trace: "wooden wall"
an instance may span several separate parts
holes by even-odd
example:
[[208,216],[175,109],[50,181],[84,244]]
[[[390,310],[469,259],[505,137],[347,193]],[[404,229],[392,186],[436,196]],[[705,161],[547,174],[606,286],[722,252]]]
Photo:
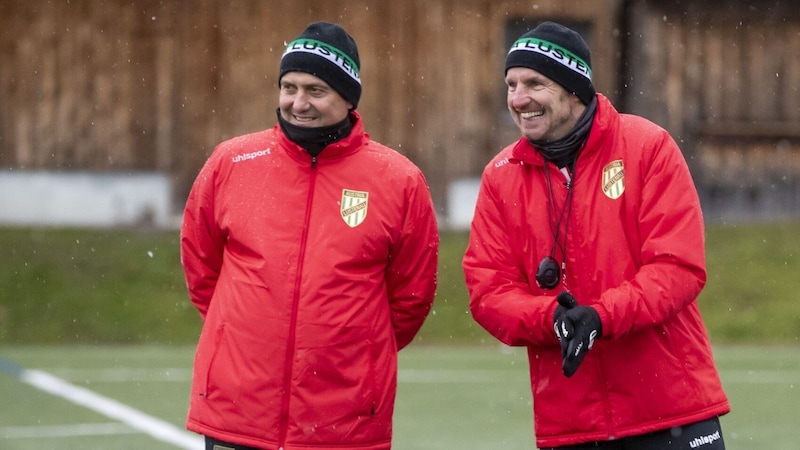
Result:
[[687,156],[701,192],[707,218],[713,220],[768,219],[799,215],[800,211],[800,10],[789,2],[728,0],[724,2],[662,1],[640,1],[631,2],[628,9],[629,36],[626,48],[624,107],[633,112],[647,116],[668,129],[678,141]]
[[[490,157],[519,136],[506,110],[502,67],[508,45],[505,30],[508,20],[522,18],[532,26],[544,19],[585,24],[592,54],[596,88],[610,97],[620,109],[643,115],[666,127],[678,139],[709,202],[725,205],[728,189],[740,196],[743,173],[762,185],[750,189],[750,198],[776,185],[790,203],[800,198],[797,163],[800,113],[800,22],[797,9],[778,0],[730,0],[723,3],[674,0],[418,0],[396,1],[362,0],[124,0],[0,0],[0,167],[15,169],[162,171],[173,175],[176,204],[181,204],[196,173],[218,141],[275,124],[278,62],[285,43],[297,36],[307,23],[318,19],[339,22],[357,39],[362,63],[363,96],[359,107],[371,136],[414,159],[428,176],[439,211],[446,211],[447,187],[453,179],[477,176]],[[765,176],[768,165],[732,162],[769,159],[771,175]]]
[[226,138],[273,126],[277,101],[276,77],[282,48],[313,19],[340,22],[358,40],[364,91],[359,109],[372,137],[403,152],[420,165],[428,176],[438,208],[444,210],[447,184],[454,178],[477,175],[491,156],[518,137],[506,111],[502,66],[507,49],[503,29],[509,17],[526,17],[532,21],[562,17],[590,22],[597,46],[594,52],[598,86],[612,87],[614,40],[609,40],[619,2],[614,0],[539,1],[415,0],[392,2],[365,0],[307,1],[219,0],[72,0],[68,1],[4,0],[0,4],[0,54],[3,60],[0,70],[0,166],[16,169],[92,170],[158,170],[174,175],[177,200],[182,201],[195,175],[215,144]]

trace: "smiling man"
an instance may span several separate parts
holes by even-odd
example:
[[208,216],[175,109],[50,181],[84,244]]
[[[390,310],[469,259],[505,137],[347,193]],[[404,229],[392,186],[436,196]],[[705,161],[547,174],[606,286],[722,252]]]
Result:
[[507,108],[523,137],[503,150],[485,167],[463,264],[473,318],[504,344],[528,347],[537,447],[544,449],[658,450],[725,449],[718,416],[730,410],[716,369],[709,341],[696,301],[706,279],[703,220],[697,193],[681,151],[666,131],[641,117],[619,113],[593,86],[590,52],[580,34],[557,23],[544,22],[515,41],[506,57]]
[[205,436],[207,450],[281,449],[288,450],[332,449],[387,450],[391,447],[393,411],[397,379],[397,352],[412,341],[429,312],[435,294],[438,241],[436,218],[427,182],[419,168],[399,153],[370,139],[356,110],[361,94],[360,63],[355,40],[338,24],[314,22],[287,46],[280,63],[277,125],[266,130],[228,140],[217,147],[197,177],[187,201],[181,233],[182,258],[189,295],[204,321],[196,353],[187,428]]

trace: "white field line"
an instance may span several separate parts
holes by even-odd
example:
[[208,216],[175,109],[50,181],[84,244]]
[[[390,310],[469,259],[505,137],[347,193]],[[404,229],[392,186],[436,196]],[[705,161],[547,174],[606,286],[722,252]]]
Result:
[[[121,368],[91,369],[57,368],[48,368],[43,370],[65,380],[77,383],[99,382],[104,383],[120,383],[173,382],[187,383],[191,381],[191,370],[183,368],[162,368],[144,369],[119,367]],[[491,383],[496,382],[507,383],[510,378],[524,380],[527,373],[527,368],[499,368],[495,369],[400,369],[398,373],[398,381],[402,383],[430,384],[441,383]]]
[[126,424],[116,423],[93,423],[62,425],[36,426],[22,426],[0,427],[0,438],[7,439],[40,438],[49,438],[70,437],[133,434],[141,433],[141,431],[133,429]]
[[57,368],[41,369],[62,379],[74,382],[122,382],[126,383],[133,382],[155,382],[159,383],[168,382],[176,382],[183,383],[191,381],[192,371],[188,368],[148,368],[148,369],[124,367],[118,367],[116,368],[80,369],[70,368]]
[[204,448],[204,442],[201,437],[180,429],[169,423],[143,413],[133,408],[84,388],[73,385],[44,371],[23,369],[17,374],[20,380],[39,389],[95,411],[108,417],[117,420],[158,440],[172,444],[177,447],[189,450],[197,450]]
[[[70,382],[105,382],[109,383],[120,382],[128,383],[165,382],[187,383],[191,381],[191,369],[183,368],[159,368],[145,369],[120,367],[122,368],[90,369],[58,368],[43,369],[50,373]],[[480,369],[399,369],[398,382],[403,383],[421,384],[452,383],[504,383],[527,379],[527,367],[512,368]],[[746,384],[800,384],[800,370],[791,369],[783,370],[777,369],[751,370],[739,369],[737,370],[725,370],[721,372],[722,381]]]

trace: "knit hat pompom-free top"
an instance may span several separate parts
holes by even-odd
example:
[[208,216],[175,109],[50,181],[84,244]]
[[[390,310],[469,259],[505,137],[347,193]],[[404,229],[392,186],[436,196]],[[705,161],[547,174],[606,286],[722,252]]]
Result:
[[505,72],[514,67],[525,67],[535,70],[559,84],[570,92],[575,94],[583,103],[588,105],[596,94],[592,81],[591,58],[590,51],[586,43],[579,33],[555,22],[546,21],[540,24],[520,37],[511,47],[507,55],[505,67]]
[[327,22],[315,22],[308,25],[299,36],[288,44],[281,58],[279,80],[288,72],[297,71],[311,74],[323,80],[356,108],[361,96],[360,63],[356,42],[340,25]]

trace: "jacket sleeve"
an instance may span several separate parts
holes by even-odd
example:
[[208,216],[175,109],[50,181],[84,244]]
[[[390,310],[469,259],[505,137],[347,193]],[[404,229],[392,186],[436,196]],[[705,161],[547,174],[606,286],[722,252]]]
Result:
[[704,226],[700,202],[686,162],[676,143],[664,130],[651,134],[658,137],[645,145],[651,147],[650,152],[643,148],[639,179],[635,181],[642,189],[637,221],[640,244],[636,251],[640,266],[632,279],[602,293],[596,306],[603,324],[603,335],[608,338],[621,337],[632,332],[663,323],[672,318],[696,300],[706,281]]
[[509,241],[511,234],[503,210],[503,199],[495,195],[490,179],[484,172],[471,227],[469,243],[463,259],[463,268],[470,299],[469,306],[474,320],[496,338],[507,345],[517,346],[553,344],[557,342],[553,329],[552,319],[555,308],[555,296],[538,296],[531,293],[523,262],[518,260],[517,252],[513,249],[514,243]]
[[203,319],[205,319],[219,276],[222,264],[225,238],[215,219],[215,193],[216,175],[213,162],[215,158],[210,158],[194,182],[186,203],[181,230],[181,259],[190,300],[195,305]]
[[427,184],[422,173],[418,172],[413,185],[407,187],[406,206],[404,221],[397,240],[392,246],[386,274],[388,294],[392,323],[397,344],[399,350],[408,345],[413,339],[423,324],[430,311],[434,299],[437,282],[437,269],[439,238],[435,212]]

